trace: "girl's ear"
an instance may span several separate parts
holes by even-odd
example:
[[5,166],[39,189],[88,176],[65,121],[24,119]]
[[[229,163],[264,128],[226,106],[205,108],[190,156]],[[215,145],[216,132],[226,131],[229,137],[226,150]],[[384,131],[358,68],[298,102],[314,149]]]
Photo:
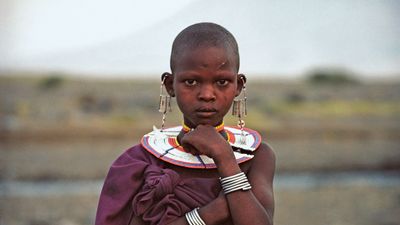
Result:
[[171,97],[175,97],[175,93],[173,87],[173,75],[170,73],[166,72],[162,74],[161,79],[163,82],[164,80],[164,84],[167,92]]
[[237,79],[237,86],[236,95],[234,96],[239,96],[247,80],[246,76],[243,74],[238,74]]

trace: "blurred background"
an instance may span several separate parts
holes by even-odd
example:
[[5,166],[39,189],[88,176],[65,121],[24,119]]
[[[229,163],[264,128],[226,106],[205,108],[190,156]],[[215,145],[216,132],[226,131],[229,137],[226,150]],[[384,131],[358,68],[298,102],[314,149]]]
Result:
[[[207,21],[221,24],[233,33],[239,44],[241,59],[241,72],[248,76],[248,115],[245,125],[259,131],[263,137],[274,149],[277,156],[277,168],[275,182],[276,211],[275,224],[379,225],[399,225],[400,216],[400,2],[385,0],[320,1],[314,0],[299,1],[179,0],[162,1],[44,0],[0,0],[0,225],[93,225],[100,189],[111,162],[126,149],[138,143],[143,134],[151,131],[153,125],[161,126],[161,115],[157,112],[161,72],[169,71],[169,54],[173,39],[182,29],[196,22]],[[172,113],[167,116],[167,126],[181,124],[181,116],[175,103]],[[229,126],[237,123],[229,114],[224,122]]]

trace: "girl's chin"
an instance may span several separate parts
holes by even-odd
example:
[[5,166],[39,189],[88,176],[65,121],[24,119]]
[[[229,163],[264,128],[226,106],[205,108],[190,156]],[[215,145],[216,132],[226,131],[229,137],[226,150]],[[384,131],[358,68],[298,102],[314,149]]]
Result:
[[215,120],[210,119],[206,119],[202,118],[204,119],[199,119],[193,122],[194,123],[185,124],[189,126],[192,125],[192,127],[196,127],[201,124],[202,125],[206,125],[215,126],[213,127],[220,125],[222,120],[215,121]]

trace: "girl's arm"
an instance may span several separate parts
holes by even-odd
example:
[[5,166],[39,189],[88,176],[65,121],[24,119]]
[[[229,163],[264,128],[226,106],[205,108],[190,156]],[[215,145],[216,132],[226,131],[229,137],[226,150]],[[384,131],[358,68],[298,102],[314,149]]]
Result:
[[[225,195],[226,205],[223,210],[216,208],[216,212],[213,207],[206,208],[210,205],[203,207],[199,210],[200,217],[208,224],[213,224],[215,217],[219,218],[219,213],[225,217],[225,219],[230,218],[235,225],[246,225],[250,224],[255,225],[260,224],[265,225],[269,225],[273,224],[274,203],[273,192],[273,180],[275,169],[275,157],[273,152],[268,145],[262,144],[256,152],[250,169],[247,175],[250,183],[253,189],[246,191],[236,191]],[[241,172],[230,146],[220,135],[218,135],[213,127],[205,125],[199,125],[195,130],[185,135],[181,141],[185,148],[195,154],[204,154],[214,159],[221,177],[226,177],[234,175]],[[188,224],[183,216],[171,224]]]
[[[230,193],[225,196],[227,200],[231,218],[234,225],[246,224],[259,225],[272,225],[273,223],[274,206],[273,187],[273,180],[275,169],[275,157],[273,152],[269,146],[263,143],[256,152],[256,155],[253,160],[252,165],[247,176],[252,187],[252,189],[248,191],[237,191]],[[235,159],[229,159],[228,156],[224,156],[220,162],[217,162],[219,174],[223,177],[230,176],[239,173],[240,169]]]

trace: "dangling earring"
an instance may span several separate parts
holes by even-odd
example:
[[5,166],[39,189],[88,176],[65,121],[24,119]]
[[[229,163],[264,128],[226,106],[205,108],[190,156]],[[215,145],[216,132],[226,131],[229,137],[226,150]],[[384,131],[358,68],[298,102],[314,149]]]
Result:
[[237,116],[238,118],[238,126],[240,127],[241,131],[241,135],[240,140],[239,140],[242,145],[245,145],[246,143],[246,136],[244,133],[244,129],[245,123],[244,118],[247,114],[247,107],[246,103],[247,99],[246,92],[246,87],[245,80],[242,76],[241,78],[243,85],[242,89],[243,97],[241,98],[238,97],[234,99],[233,104],[232,111],[232,115]]
[[160,91],[159,111],[159,112],[163,113],[162,119],[161,132],[164,130],[165,122],[167,113],[172,111],[171,106],[171,96],[167,94],[164,94],[164,87],[165,81],[168,75],[163,74],[163,77],[161,82]]

